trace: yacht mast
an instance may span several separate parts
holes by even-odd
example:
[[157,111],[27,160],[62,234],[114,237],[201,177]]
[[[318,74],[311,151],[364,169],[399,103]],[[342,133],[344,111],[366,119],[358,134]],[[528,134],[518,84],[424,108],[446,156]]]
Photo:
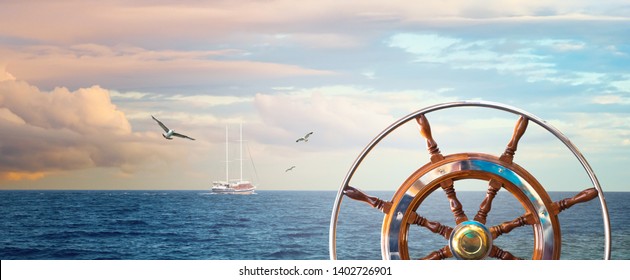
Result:
[[226,183],[230,182],[229,181],[229,151],[228,142],[229,144],[228,137],[228,127],[226,124]]
[[243,144],[242,135],[242,121],[240,124],[240,160],[240,182],[244,181],[243,180],[243,155],[242,142]]

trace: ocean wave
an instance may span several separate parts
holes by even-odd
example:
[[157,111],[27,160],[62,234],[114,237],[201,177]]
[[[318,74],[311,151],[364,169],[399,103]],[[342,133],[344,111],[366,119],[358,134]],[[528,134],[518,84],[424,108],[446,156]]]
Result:
[[302,250],[297,250],[291,249],[287,250],[283,249],[282,250],[278,250],[274,252],[264,255],[264,259],[268,259],[287,260],[287,259],[296,260],[310,259],[312,257],[308,255]]
[[[330,208],[336,192],[262,191],[256,196],[199,196],[209,191],[169,191],[167,195],[143,195],[144,191],[28,192],[1,191],[0,199],[4,206],[0,208],[0,259],[239,259],[329,259],[328,234],[330,218]],[[341,210],[337,236],[338,257],[345,259],[380,259],[380,233],[383,216],[379,211],[366,210],[363,204],[356,203],[356,207],[349,201]],[[595,202],[594,207],[582,203],[559,215],[562,232],[562,258],[571,259],[601,258],[604,237],[601,214]],[[630,259],[630,230],[627,213],[630,209],[630,193],[620,193],[606,199],[611,207],[612,243],[612,259]],[[531,254],[534,230],[522,227],[496,240],[499,247],[510,250],[524,246]],[[500,209],[514,206],[495,200],[491,214],[493,219],[499,222],[515,219],[514,215]],[[444,247],[444,240],[437,235],[435,240],[410,241],[410,245],[433,249]],[[438,211],[427,213],[428,218],[454,223],[447,204],[446,211],[441,207],[435,207]],[[414,228],[409,237],[423,237],[424,228]],[[469,192],[462,192],[457,194],[464,204]],[[478,211],[479,201],[474,201],[473,210]],[[440,195],[440,204],[445,200]],[[310,210],[303,211],[303,206]]]
[[321,232],[305,231],[301,231],[299,232],[294,232],[281,234],[282,237],[287,238],[306,238],[310,237],[319,236],[321,235]]
[[114,220],[113,223],[115,225],[131,226],[135,226],[142,225],[142,226],[149,225],[148,223],[142,220]]
[[65,240],[75,238],[104,238],[115,237],[124,235],[129,234],[129,232],[117,231],[98,231],[76,230],[71,231],[66,231],[52,232],[42,233],[33,237],[40,239],[59,240],[57,239]]
[[2,247],[0,251],[0,259],[4,260],[8,260],[10,259],[14,260],[35,259],[40,259],[44,258],[43,253],[47,251],[37,248],[29,248],[15,247],[10,246],[6,247]]

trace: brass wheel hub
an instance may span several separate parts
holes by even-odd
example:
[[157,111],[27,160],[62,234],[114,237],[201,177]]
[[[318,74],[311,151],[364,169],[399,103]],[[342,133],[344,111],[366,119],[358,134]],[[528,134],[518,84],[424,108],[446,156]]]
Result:
[[458,259],[467,260],[476,260],[485,258],[489,253],[492,246],[492,239],[489,230],[482,224],[476,221],[465,221],[455,227],[449,240],[449,245],[454,257]]

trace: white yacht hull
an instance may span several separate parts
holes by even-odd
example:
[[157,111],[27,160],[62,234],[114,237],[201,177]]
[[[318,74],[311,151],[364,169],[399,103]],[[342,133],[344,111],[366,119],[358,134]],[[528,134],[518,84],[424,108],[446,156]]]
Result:
[[211,189],[212,193],[229,194],[253,194],[256,188],[253,184],[248,181],[243,180],[243,169],[242,165],[243,161],[242,142],[243,144],[242,135],[242,125],[240,131],[240,158],[239,160],[241,164],[240,169],[240,179],[231,181],[229,179],[229,154],[228,144],[229,142],[227,125],[226,128],[226,181],[214,181]]
[[249,183],[238,183],[236,184],[231,184],[230,186],[226,186],[225,184],[213,186],[211,190],[212,190],[213,193],[228,194],[253,194],[256,188],[256,187],[252,185]]

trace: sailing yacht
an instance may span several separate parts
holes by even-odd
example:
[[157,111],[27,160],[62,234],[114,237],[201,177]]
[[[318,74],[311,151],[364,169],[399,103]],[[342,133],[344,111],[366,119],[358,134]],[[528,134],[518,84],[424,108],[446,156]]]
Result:
[[240,178],[237,180],[229,180],[229,148],[228,127],[226,126],[226,181],[214,181],[212,184],[212,189],[211,189],[213,193],[230,194],[253,194],[256,188],[252,183],[243,179],[243,151],[242,142],[243,144],[242,135],[242,123],[240,127]]

